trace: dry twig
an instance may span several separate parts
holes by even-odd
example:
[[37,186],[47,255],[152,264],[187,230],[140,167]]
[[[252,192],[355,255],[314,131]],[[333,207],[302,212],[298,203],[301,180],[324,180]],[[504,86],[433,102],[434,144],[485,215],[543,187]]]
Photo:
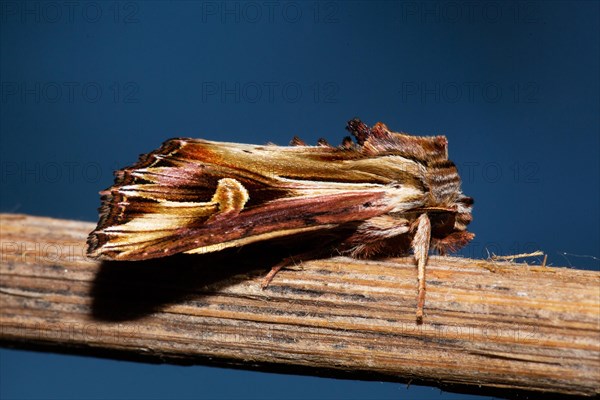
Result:
[[600,393],[600,273],[562,268],[546,268],[554,273],[542,273],[522,264],[493,262],[503,267],[495,273],[487,269],[491,261],[430,256],[427,272],[428,290],[424,325],[415,325],[416,287],[416,268],[411,257],[380,261],[359,261],[341,257],[304,263],[298,268],[282,270],[266,291],[260,290],[260,279],[277,260],[266,258],[264,248],[226,251],[220,254],[199,256],[177,256],[149,262],[100,263],[85,257],[84,241],[93,224],[21,215],[1,214],[0,339],[4,345],[179,363],[216,363],[252,368],[284,369],[288,372],[341,375],[348,370],[353,378],[420,382],[439,385],[459,385],[460,390],[491,388],[594,396]]

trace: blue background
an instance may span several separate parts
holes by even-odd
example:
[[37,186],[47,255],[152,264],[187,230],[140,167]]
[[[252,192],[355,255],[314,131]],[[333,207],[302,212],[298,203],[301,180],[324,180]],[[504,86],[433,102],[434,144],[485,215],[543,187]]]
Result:
[[[364,2],[73,2],[1,2],[0,211],[96,221],[99,191],[112,183],[112,171],[134,162],[138,155],[158,147],[167,138],[181,136],[238,142],[286,144],[294,134],[313,144],[320,137],[339,143],[347,120],[357,115],[370,125],[381,120],[391,128],[421,135],[443,134],[448,136],[450,155],[461,171],[464,192],[476,199],[472,229],[477,239],[461,254],[475,258],[543,249],[553,265],[598,269],[599,243],[599,2]],[[458,398],[435,389],[389,383],[349,381],[201,367],[162,366],[3,349],[0,353],[0,398],[198,397],[217,398],[399,398],[403,397]]]

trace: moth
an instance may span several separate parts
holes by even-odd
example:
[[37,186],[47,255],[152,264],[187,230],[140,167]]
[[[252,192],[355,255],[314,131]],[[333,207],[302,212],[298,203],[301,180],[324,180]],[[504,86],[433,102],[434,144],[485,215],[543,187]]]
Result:
[[[169,139],[158,149],[142,156],[133,166],[117,171],[114,185],[101,192],[100,222],[88,238],[88,256],[108,260],[142,260],[168,256],[178,253],[210,253],[255,242],[287,238],[293,243],[295,236],[306,234],[324,236],[323,248],[301,255],[302,260],[339,253],[357,258],[386,257],[413,253],[418,268],[417,322],[422,323],[426,289],[425,269],[430,248],[442,254],[460,249],[475,236],[466,229],[472,218],[473,199],[462,194],[460,178],[455,164],[448,159],[447,140],[444,136],[415,136],[391,131],[382,122],[369,127],[356,118],[348,122],[346,129],[355,137],[346,136],[340,146],[331,146],[323,139],[311,147],[295,136],[289,146],[238,144],[186,138]],[[265,288],[280,269],[291,263],[291,258],[286,258],[272,268],[261,284]]]

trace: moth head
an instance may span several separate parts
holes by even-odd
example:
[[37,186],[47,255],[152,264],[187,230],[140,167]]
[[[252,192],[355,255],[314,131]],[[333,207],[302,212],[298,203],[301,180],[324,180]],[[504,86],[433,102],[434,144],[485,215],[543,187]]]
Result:
[[431,224],[431,242],[432,248],[436,249],[440,254],[444,254],[448,252],[454,252],[463,247],[474,238],[474,234],[467,231],[467,227],[472,220],[472,211],[473,199],[461,193],[453,206],[456,211],[450,212],[429,213]]

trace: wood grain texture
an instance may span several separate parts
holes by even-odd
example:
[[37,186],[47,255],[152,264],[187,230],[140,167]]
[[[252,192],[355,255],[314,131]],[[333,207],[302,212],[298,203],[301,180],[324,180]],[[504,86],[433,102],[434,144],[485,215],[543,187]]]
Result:
[[592,271],[533,267],[523,264],[431,256],[427,269],[428,286],[424,325],[415,325],[416,289],[416,267],[411,257],[379,261],[358,261],[343,257],[307,262],[279,273],[267,290],[260,290],[260,280],[277,259],[267,247],[226,251],[212,255],[184,255],[143,262],[99,262],[86,258],[84,242],[94,225],[90,223],[10,214],[0,214],[0,339],[4,345],[162,362],[215,364],[338,376],[434,384],[443,387],[450,385],[480,393],[493,387],[510,393],[514,390],[591,396],[600,394],[600,273]]

